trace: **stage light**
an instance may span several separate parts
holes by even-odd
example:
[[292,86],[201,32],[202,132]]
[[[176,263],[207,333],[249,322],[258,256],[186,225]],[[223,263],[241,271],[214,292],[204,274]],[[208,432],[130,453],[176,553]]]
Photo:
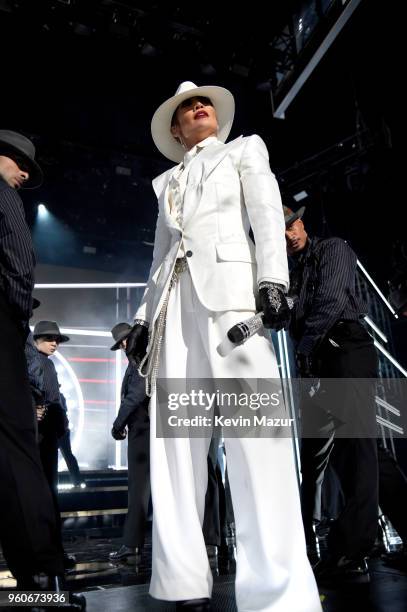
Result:
[[303,190],[293,196],[294,200],[297,202],[298,202],[308,197],[308,193],[307,192]]
[[395,310],[378,287],[359,260],[357,260],[357,265],[366,278],[370,283],[392,314],[397,318],[398,318],[398,316]]
[[[117,416],[119,409],[121,401],[121,392],[122,370],[122,360],[121,351],[117,350],[115,357],[115,368],[116,376],[115,374],[116,384],[115,392],[116,416]],[[121,442],[116,440],[115,449],[115,462],[114,469],[118,470],[126,468],[121,465]]]
[[39,204],[38,205],[38,213],[39,217],[44,218],[49,214],[45,204],[41,203]]
[[94,289],[99,288],[106,289],[117,288],[115,289],[126,288],[142,288],[146,286],[146,283],[61,283],[51,283],[53,284],[45,283],[35,284],[35,289]]
[[364,319],[369,326],[377,333],[384,342],[388,343],[388,339],[387,338],[384,334],[372,320],[367,316],[365,316]]
[[384,348],[378,341],[374,339],[374,344],[376,347],[384,356],[388,358],[391,363],[400,371],[403,376],[407,377],[407,370],[405,370],[397,360]]
[[59,483],[57,486],[58,490],[70,490],[74,488],[74,485],[69,483]]

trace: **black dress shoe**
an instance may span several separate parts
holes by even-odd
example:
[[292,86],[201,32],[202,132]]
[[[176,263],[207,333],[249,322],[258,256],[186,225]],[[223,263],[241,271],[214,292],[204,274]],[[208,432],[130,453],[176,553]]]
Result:
[[65,570],[72,569],[76,564],[76,557],[67,553],[64,553],[63,558],[63,562]]
[[113,552],[109,553],[109,559],[112,561],[124,561],[128,558],[132,558],[141,559],[141,553],[142,549],[139,547],[129,547],[123,544],[118,551]]
[[199,599],[194,599],[179,601],[176,602],[176,611],[183,612],[210,612],[210,599],[206,598],[201,598]]
[[313,570],[316,580],[320,582],[325,581],[337,581],[346,580],[369,581],[369,572],[366,558],[362,557],[356,558],[349,558],[345,556],[337,557],[333,556],[319,560],[314,566]]

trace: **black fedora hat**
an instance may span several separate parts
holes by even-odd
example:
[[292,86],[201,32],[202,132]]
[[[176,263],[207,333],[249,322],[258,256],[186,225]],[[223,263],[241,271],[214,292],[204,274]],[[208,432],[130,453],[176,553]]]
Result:
[[288,228],[292,223],[298,219],[301,219],[305,211],[305,206],[300,207],[297,212],[292,211],[289,207],[283,206],[285,222],[286,228]]
[[43,178],[42,170],[35,160],[35,146],[28,138],[16,132],[8,130],[0,130],[0,155],[9,157],[23,166],[22,170],[26,169],[29,174],[29,178],[24,184],[24,188],[35,188],[41,185]]
[[119,350],[121,342],[127,338],[133,326],[125,322],[116,324],[111,331],[114,341],[115,339],[115,343],[110,350]]
[[45,336],[53,336],[57,338],[60,343],[68,342],[71,339],[67,336],[61,334],[60,330],[56,322],[52,321],[39,321],[34,328],[33,335],[34,339]]

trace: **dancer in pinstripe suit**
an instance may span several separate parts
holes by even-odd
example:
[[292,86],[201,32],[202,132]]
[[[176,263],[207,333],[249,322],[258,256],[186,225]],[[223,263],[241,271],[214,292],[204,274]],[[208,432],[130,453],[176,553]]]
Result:
[[[361,321],[366,313],[365,306],[356,292],[356,254],[344,240],[335,237],[324,239],[308,236],[301,218],[305,208],[295,212],[285,207],[287,249],[291,259],[290,292],[296,303],[290,326],[291,335],[295,342],[300,377],[320,378],[326,399],[323,407],[335,415],[336,423],[326,436],[312,437],[308,431],[302,442],[301,461],[302,477],[302,510],[307,542],[310,546],[314,537],[312,522],[320,513],[320,493],[325,469],[329,461],[339,477],[344,497],[344,506],[331,528],[328,539],[329,557],[319,562],[314,569],[317,579],[349,574],[367,574],[366,557],[374,545],[378,520],[378,477],[374,390],[374,380],[377,376],[378,359],[372,340]],[[317,397],[304,399],[302,405],[303,435],[319,404],[320,391]],[[333,394],[323,379],[340,379]],[[333,422],[328,415],[324,427]],[[347,425],[346,438],[343,433],[343,424]],[[361,431],[371,432],[363,436],[356,431]],[[338,435],[337,422],[342,424]]]
[[[38,187],[42,181],[42,172],[35,160],[35,149],[31,141],[20,134],[7,130],[0,130],[0,543],[9,568],[17,580],[17,590],[65,590],[62,576],[64,572],[62,549],[59,545],[60,536],[57,529],[51,495],[42,467],[36,439],[36,427],[24,350],[24,346],[29,330],[28,322],[32,314],[35,258],[29,229],[25,220],[23,204],[16,190],[22,187]],[[62,607],[66,610],[82,610],[86,607],[85,597],[71,594],[69,603]]]

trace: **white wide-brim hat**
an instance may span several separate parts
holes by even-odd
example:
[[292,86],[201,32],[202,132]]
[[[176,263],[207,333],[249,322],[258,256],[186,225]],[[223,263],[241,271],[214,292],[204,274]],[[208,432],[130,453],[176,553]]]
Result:
[[204,96],[210,99],[216,112],[219,127],[217,137],[221,142],[225,142],[230,133],[233,121],[235,108],[234,98],[230,91],[224,88],[216,86],[206,86],[198,87],[192,82],[186,81],[180,84],[174,96],[164,102],[156,111],[152,119],[151,126],[152,137],[155,144],[161,153],[169,159],[177,163],[183,160],[185,154],[185,150],[180,143],[177,142],[171,132],[171,122],[174,112],[182,101],[189,98],[197,96]]

